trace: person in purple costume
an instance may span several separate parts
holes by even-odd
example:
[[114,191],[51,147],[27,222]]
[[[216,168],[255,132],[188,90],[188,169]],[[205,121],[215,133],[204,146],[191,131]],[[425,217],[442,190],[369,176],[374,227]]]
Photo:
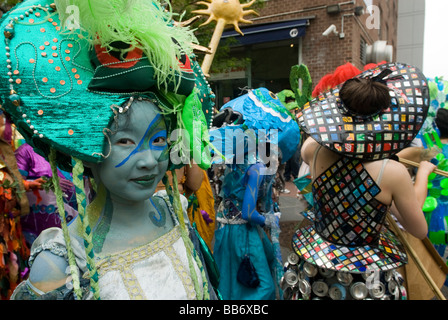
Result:
[[[56,198],[52,190],[47,190],[43,189],[30,190],[26,192],[29,201],[30,209],[29,214],[21,217],[21,222],[24,235],[27,242],[30,246],[40,233],[44,230],[51,227],[60,227],[61,223],[56,202]],[[52,178],[52,171],[49,162],[43,157],[35,152],[31,145],[25,143],[16,150],[15,154],[19,171],[25,180],[32,181],[43,177]],[[70,174],[64,172],[58,168],[58,175],[60,179],[62,189],[65,195],[64,202],[67,223],[77,216],[75,191]]]

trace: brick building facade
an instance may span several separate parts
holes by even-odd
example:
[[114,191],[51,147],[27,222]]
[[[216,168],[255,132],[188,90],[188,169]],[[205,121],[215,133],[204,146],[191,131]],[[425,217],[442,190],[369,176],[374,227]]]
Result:
[[[234,70],[225,74],[211,74],[210,81],[217,95],[217,107],[241,93],[241,87],[255,88],[263,86],[274,92],[278,92],[289,87],[289,71],[292,66],[303,63],[308,66],[314,85],[325,75],[346,62],[350,62],[360,69],[367,63],[385,60],[396,61],[398,0],[358,0],[348,1],[326,0],[266,0],[263,8],[258,10],[259,16],[247,16],[246,19],[253,21],[251,25],[240,24],[244,37],[239,36],[233,29],[226,29],[222,39],[233,37],[240,43],[231,47],[232,56],[248,58],[250,62],[245,70]],[[333,24],[336,30],[324,37],[323,32]],[[281,29],[290,35],[282,34]]]

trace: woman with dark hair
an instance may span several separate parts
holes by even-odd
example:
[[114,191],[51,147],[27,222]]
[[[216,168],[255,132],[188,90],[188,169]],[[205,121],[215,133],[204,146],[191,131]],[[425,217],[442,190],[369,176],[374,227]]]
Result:
[[365,72],[311,101],[299,116],[299,124],[309,136],[302,148],[302,158],[311,168],[314,208],[304,214],[312,222],[309,226],[298,229],[292,240],[292,245],[299,257],[299,283],[291,289],[293,296],[302,298],[361,299],[406,298],[401,276],[396,269],[407,263],[406,253],[396,236],[387,229],[386,217],[391,207],[395,207],[396,217],[405,229],[417,238],[424,238],[427,233],[427,225],[421,209],[426,197],[428,176],[436,167],[425,160],[420,165],[415,182],[412,181],[404,165],[389,158],[409,145],[423,123],[428,109],[428,91],[425,77],[415,68],[401,64],[385,64]]

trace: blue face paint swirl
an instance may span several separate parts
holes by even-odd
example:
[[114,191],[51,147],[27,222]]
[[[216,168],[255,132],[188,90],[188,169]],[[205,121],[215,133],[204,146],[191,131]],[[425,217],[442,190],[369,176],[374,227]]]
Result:
[[162,215],[159,211],[151,198],[150,197],[150,201],[153,206],[156,210],[158,214],[158,219],[154,214],[153,218],[158,222],[161,222],[162,220]]
[[[132,156],[140,152],[147,150],[147,147],[145,147],[144,143],[147,137],[150,130],[154,124],[160,121],[161,116],[159,113],[151,122],[148,126],[145,133],[134,150],[125,158],[122,162],[115,166],[116,168],[120,167],[127,162],[130,158]],[[152,146],[153,141],[158,138],[162,137],[166,138],[166,130],[161,130],[161,131],[157,133],[152,137],[148,143],[148,145],[149,149],[153,150],[158,151],[164,150],[166,148],[166,144],[162,146]]]
[[157,133],[150,139],[149,143],[149,147],[151,150],[160,151],[164,150],[166,148],[166,144],[158,146],[157,145],[153,146],[152,143],[158,138],[162,137],[166,139],[167,135],[167,134],[166,130],[163,130]]

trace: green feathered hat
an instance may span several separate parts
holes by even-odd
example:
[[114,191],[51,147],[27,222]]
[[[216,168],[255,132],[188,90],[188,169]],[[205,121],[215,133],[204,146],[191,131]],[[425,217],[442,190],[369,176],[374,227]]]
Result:
[[[37,152],[47,157],[51,148],[58,152],[58,164],[67,171],[71,165],[70,155],[84,161],[96,163],[101,161],[105,138],[105,130],[116,113],[131,96],[144,96],[152,99],[166,116],[169,129],[184,128],[191,131],[193,121],[200,121],[203,127],[202,150],[207,150],[208,137],[206,133],[210,122],[214,97],[194,57],[191,44],[197,42],[192,31],[173,23],[172,13],[154,0],[100,0],[28,0],[19,4],[2,17],[0,26],[4,39],[0,44],[0,50],[4,57],[0,63],[0,91],[3,109],[11,116],[19,131]],[[192,149],[193,145],[179,139],[172,144],[177,144],[180,150]],[[200,167],[207,168],[209,164],[206,156]]]

